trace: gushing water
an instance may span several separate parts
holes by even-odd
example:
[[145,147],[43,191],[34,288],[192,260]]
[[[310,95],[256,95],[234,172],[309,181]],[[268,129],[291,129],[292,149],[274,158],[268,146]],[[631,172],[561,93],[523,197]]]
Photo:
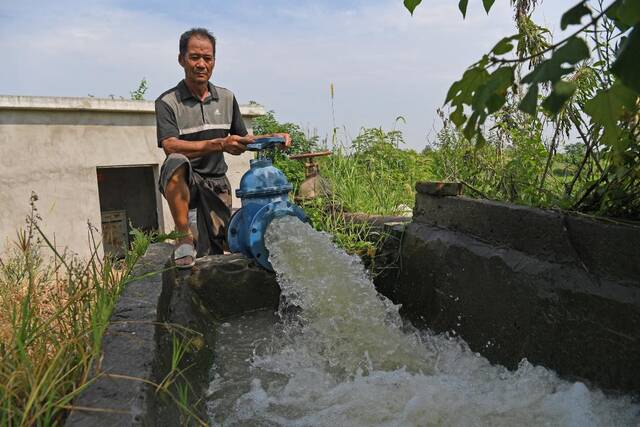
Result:
[[491,364],[484,358],[470,351],[463,341],[429,333],[420,333],[403,324],[396,306],[376,292],[357,257],[349,256],[331,243],[330,237],[289,216],[273,221],[265,235],[271,262],[276,270],[284,301],[277,316],[269,312],[251,313],[223,324],[218,333],[217,351],[208,403],[212,422],[216,425],[284,426],[508,426],[517,425],[586,426],[639,425],[640,405],[629,396],[609,397],[597,390],[589,390],[584,384],[562,381],[552,372],[523,360],[515,372]]

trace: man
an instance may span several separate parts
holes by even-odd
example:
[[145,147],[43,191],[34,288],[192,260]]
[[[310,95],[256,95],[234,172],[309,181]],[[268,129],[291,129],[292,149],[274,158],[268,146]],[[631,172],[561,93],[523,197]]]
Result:
[[[189,209],[196,209],[198,227],[197,255],[222,253],[227,226],[230,218],[231,190],[226,174],[227,168],[223,153],[238,155],[244,152],[247,144],[256,138],[248,135],[235,97],[231,91],[209,83],[215,63],[216,38],[205,29],[195,27],[180,36],[178,61],[184,70],[184,79],[175,87],[163,93],[155,102],[158,144],[167,155],[160,172],[159,188],[167,201],[175,224],[175,228],[183,237],[177,239],[173,257],[178,268],[189,268],[194,264],[196,253],[193,236],[189,226]],[[290,144],[289,134],[279,134],[285,138],[285,146]]]

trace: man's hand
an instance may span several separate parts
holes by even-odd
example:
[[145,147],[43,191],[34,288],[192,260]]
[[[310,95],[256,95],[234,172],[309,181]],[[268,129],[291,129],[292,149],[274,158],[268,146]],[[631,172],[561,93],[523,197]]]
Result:
[[257,139],[271,137],[279,137],[284,138],[285,141],[281,148],[287,148],[291,146],[292,145],[292,141],[290,135],[287,133],[270,133],[272,134],[254,135],[253,138]]
[[292,145],[292,141],[290,135],[287,133],[275,133],[270,136],[276,137],[280,137],[284,138],[285,142],[283,146],[283,148],[286,148],[291,146]]
[[230,135],[223,139],[223,151],[227,152],[233,155],[238,155],[243,153],[246,149],[246,145],[252,142],[256,138],[251,135],[244,136],[244,137],[236,135]]

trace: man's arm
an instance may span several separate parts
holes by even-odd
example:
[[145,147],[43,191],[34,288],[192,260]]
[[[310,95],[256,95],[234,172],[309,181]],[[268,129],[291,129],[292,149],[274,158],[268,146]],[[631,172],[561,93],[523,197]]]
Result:
[[161,142],[165,154],[178,153],[182,154],[190,158],[200,157],[209,153],[222,151],[227,152],[233,155],[238,155],[246,151],[246,144],[251,143],[256,137],[248,135],[247,136],[229,135],[228,137],[196,141],[188,141],[182,140],[177,137],[168,137]]
[[[207,140],[193,141],[187,141],[179,139],[179,133],[176,118],[174,112],[166,103],[161,100],[157,100],[155,104],[157,129],[159,147],[163,148],[165,154],[177,153],[182,154],[190,158],[201,157],[210,153],[223,151],[234,155],[238,155],[246,151],[246,145],[258,137],[247,134],[237,102],[234,96],[233,105],[233,117],[231,129],[231,135],[226,137]],[[285,146],[290,146],[290,139],[288,134],[273,134],[273,136],[283,136],[285,139]]]
[[[234,134],[243,136],[248,134],[243,120],[238,103],[234,95],[233,100],[233,110],[231,128],[231,133]],[[253,137],[256,139],[266,137],[281,137],[285,139],[284,147],[288,147],[291,146],[291,139],[288,133],[275,133],[274,134],[256,135]]]

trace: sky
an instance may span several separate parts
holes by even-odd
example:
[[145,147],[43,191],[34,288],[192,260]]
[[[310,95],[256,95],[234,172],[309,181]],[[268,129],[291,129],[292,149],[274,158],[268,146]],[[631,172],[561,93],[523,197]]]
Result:
[[[424,0],[412,17],[399,0],[279,0],[269,1],[247,0],[148,0],[144,1],[122,0],[0,0],[0,49],[3,53],[0,71],[0,91],[2,95],[128,97],[144,77],[150,83],[145,98],[152,100],[183,78],[183,71],[177,63],[179,34],[192,27],[201,26],[209,29],[217,38],[216,64],[212,81],[233,91],[241,104],[255,101],[274,111],[279,121],[297,123],[304,129],[323,138],[336,126],[345,141],[356,136],[363,126],[403,130],[407,148],[420,150],[433,139],[441,124],[435,111],[442,106],[448,87],[501,38],[515,32],[509,0],[497,0],[489,15],[484,12],[481,0],[471,0],[465,20],[457,9],[458,0]],[[572,6],[577,0],[546,0],[539,5],[535,17],[537,22],[557,31],[562,12]],[[335,89],[333,102],[334,122],[329,88],[332,82]]]

